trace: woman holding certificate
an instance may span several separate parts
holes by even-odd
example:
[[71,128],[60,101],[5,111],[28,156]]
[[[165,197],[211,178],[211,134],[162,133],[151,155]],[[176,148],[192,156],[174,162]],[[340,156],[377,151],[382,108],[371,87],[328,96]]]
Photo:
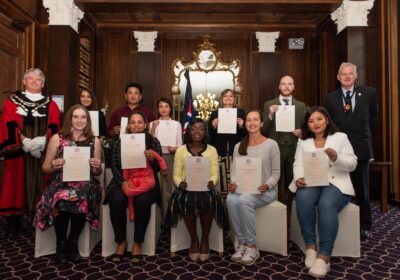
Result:
[[[85,107],[79,104],[71,107],[66,114],[61,132],[50,139],[42,168],[45,173],[53,175],[49,186],[44,192],[36,207],[36,211],[34,223],[43,231],[54,224],[57,239],[56,254],[56,259],[59,264],[64,264],[67,260],[76,261],[80,258],[77,245],[78,238],[87,220],[92,228],[98,230],[101,199],[101,192],[99,183],[95,176],[102,172],[101,161],[101,145],[99,140],[92,134],[90,115]],[[69,221],[71,221],[70,231],[67,239],[67,232]]]
[[86,108],[90,113],[92,117],[92,123],[97,127],[91,126],[94,131],[95,136],[99,136],[104,138],[107,134],[107,129],[105,116],[104,116],[103,112],[99,111],[90,111],[94,109],[93,108],[94,95],[92,90],[88,89],[81,89],[80,92],[80,104],[81,104],[86,107]]
[[244,124],[245,113],[243,109],[236,107],[235,95],[231,89],[225,89],[221,94],[219,105],[219,108],[211,113],[208,124],[210,136],[210,144],[216,148],[220,157],[232,156],[235,144],[242,140],[242,138],[246,135],[246,131]]
[[[215,188],[218,178],[218,155],[216,149],[208,144],[207,129],[206,123],[200,119],[194,119],[190,124],[189,133],[185,139],[185,145],[178,148],[175,155],[173,171],[173,178],[175,185],[179,187],[174,191],[171,197],[167,218],[172,226],[176,226],[178,221],[179,216],[183,218],[191,238],[191,244],[189,252],[190,259],[194,261],[198,259],[205,262],[209,257],[209,235],[212,223],[213,217],[215,217],[217,223],[221,228],[226,221],[225,217],[226,213],[221,199]],[[196,227],[198,215],[200,218],[202,236],[199,243]]]
[[277,186],[280,175],[280,154],[278,144],[273,140],[266,137],[261,134],[261,129],[263,125],[261,112],[256,109],[247,113],[245,120],[245,125],[248,135],[239,143],[235,147],[233,156],[232,175],[232,183],[228,185],[227,207],[233,229],[238,240],[238,244],[235,253],[231,256],[231,260],[246,265],[254,264],[260,254],[256,246],[256,238],[255,209],[268,204],[276,200],[277,194]]
[[[303,137],[298,142],[295,156],[294,169],[294,180],[289,188],[296,193],[296,209],[304,240],[307,246],[305,264],[312,276],[320,278],[324,277],[330,269],[330,258],[338,230],[338,214],[350,201],[355,194],[349,173],[356,168],[357,160],[346,134],[338,132],[329,115],[324,107],[317,106],[312,108],[306,115],[303,130]],[[317,246],[317,235],[315,231],[317,215],[318,217],[318,230],[319,242]]]
[[163,97],[158,100],[157,104],[159,119],[151,122],[149,125],[149,129],[150,133],[160,141],[162,147],[163,157],[167,164],[167,177],[166,184],[162,186],[162,192],[163,216],[166,212],[167,208],[169,199],[172,193],[174,188],[173,181],[173,166],[174,156],[175,152],[178,147],[182,146],[182,127],[180,123],[176,121],[171,118],[172,114],[172,103],[170,99]]
[[[151,212],[151,205],[158,200],[160,196],[160,192],[157,173],[161,170],[159,160],[162,153],[159,141],[147,132],[147,120],[144,114],[139,111],[133,111],[129,116],[126,130],[126,134],[121,135],[114,143],[112,161],[112,169],[113,177],[107,188],[105,203],[109,202],[110,213],[110,217],[117,245],[116,251],[112,258],[112,262],[120,262],[124,256],[128,245],[126,238],[127,218],[127,208],[129,205],[130,215],[130,220],[134,219],[134,242],[132,246],[132,255],[131,262],[135,263],[141,261],[142,256],[141,251],[147,227],[150,220]],[[165,169],[164,162],[162,168]],[[128,204],[128,196],[130,200]],[[133,218],[133,211],[135,214]]]

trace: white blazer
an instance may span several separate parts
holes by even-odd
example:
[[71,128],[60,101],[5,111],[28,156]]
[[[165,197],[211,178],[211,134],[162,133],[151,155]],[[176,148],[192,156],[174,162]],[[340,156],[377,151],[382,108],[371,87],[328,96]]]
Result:
[[[337,152],[337,158],[335,162],[329,161],[329,168],[328,172],[329,178],[329,182],[335,186],[344,194],[354,196],[355,194],[349,172],[354,171],[357,165],[357,158],[350,143],[346,134],[337,131],[336,133],[327,137],[324,149],[331,148]],[[296,192],[297,188],[295,181],[300,178],[304,178],[303,155],[303,151],[311,152],[316,150],[313,138],[309,138],[305,140],[299,139],[297,145],[294,164],[293,167],[294,178],[289,188],[292,192]]]

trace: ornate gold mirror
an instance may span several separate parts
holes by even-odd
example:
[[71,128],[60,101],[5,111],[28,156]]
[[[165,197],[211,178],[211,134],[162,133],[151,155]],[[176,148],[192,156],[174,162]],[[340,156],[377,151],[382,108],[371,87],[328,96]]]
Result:
[[203,43],[198,46],[197,52],[193,52],[193,57],[191,62],[184,62],[182,58],[175,59],[171,67],[174,81],[172,88],[174,107],[174,115],[179,121],[184,107],[185,94],[187,81],[184,75],[186,70],[189,70],[189,74],[195,108],[200,118],[207,120],[211,112],[217,108],[220,94],[223,90],[228,88],[233,90],[236,94],[238,106],[241,107],[241,97],[243,93],[239,78],[241,68],[240,62],[237,58],[227,62],[222,61],[220,52],[215,49],[215,45],[209,42],[210,36],[206,34],[203,38]]

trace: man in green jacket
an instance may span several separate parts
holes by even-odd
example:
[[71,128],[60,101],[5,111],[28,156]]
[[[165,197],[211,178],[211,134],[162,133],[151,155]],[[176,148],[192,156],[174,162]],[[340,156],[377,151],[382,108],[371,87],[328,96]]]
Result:
[[[302,130],[301,129],[303,124],[306,111],[306,104],[293,98],[293,92],[295,88],[293,78],[289,76],[283,76],[280,81],[279,88],[280,93],[279,96],[269,101],[265,102],[263,110],[263,132],[269,137],[277,142],[280,148],[281,162],[281,179],[280,179],[278,196],[279,200],[285,203],[285,201],[290,208],[290,201],[291,196],[289,197],[288,187],[293,179],[293,169],[294,157],[298,138],[301,138],[302,134]],[[295,129],[291,132],[285,132],[277,131],[275,117],[280,105],[287,106],[295,106]]]

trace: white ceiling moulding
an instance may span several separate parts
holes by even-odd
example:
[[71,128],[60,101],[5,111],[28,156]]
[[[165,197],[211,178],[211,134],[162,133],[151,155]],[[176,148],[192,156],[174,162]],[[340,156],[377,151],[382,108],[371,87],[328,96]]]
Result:
[[368,26],[368,19],[367,17],[374,4],[374,0],[356,1],[344,0],[339,8],[334,11],[331,15],[332,20],[337,24],[337,33],[339,33],[347,27],[352,26]]
[[75,4],[73,0],[43,0],[43,5],[49,14],[49,25],[66,25],[71,26],[78,34],[78,25],[81,19],[83,18],[84,14]]
[[158,32],[157,31],[145,32],[138,31],[134,31],[134,36],[138,43],[138,52],[154,52],[155,48],[155,41],[157,37]]
[[256,32],[256,39],[258,40],[259,50],[260,54],[262,52],[275,52],[275,46],[276,42],[279,37],[279,31],[275,32]]

